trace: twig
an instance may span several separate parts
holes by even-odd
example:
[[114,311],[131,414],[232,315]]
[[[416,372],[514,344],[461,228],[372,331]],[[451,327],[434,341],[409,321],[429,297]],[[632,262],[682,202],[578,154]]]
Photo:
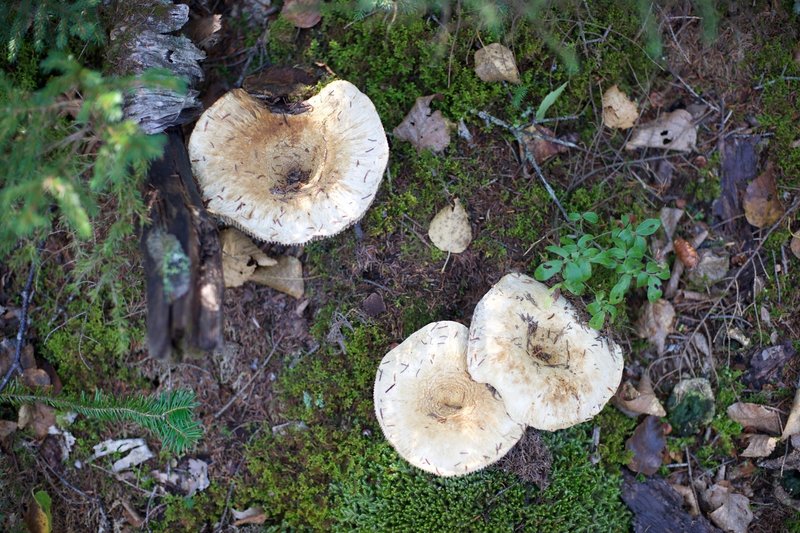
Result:
[[524,137],[524,132],[519,128],[511,125],[483,111],[478,111],[477,115],[487,122],[501,127],[512,133],[522,149],[524,153],[525,159],[534,169],[549,195],[559,209],[565,220],[570,225],[570,221],[568,215],[543,173],[540,167],[528,149]]
[[21,358],[22,348],[28,325],[28,312],[33,290],[32,288],[36,270],[36,262],[32,261],[27,280],[22,293],[22,303],[19,326],[16,338],[16,342],[14,358],[11,364],[0,383],[0,392],[4,390],[15,371],[21,371]]
[[282,339],[282,337],[274,343],[270,352],[263,362],[244,387],[240,388],[234,396],[214,415],[214,419],[217,419],[223,415],[244,392],[247,391],[254,382],[261,374],[267,366]]

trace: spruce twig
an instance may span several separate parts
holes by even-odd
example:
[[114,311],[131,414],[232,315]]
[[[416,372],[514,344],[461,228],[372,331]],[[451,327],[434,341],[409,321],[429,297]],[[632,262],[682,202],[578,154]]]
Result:
[[165,448],[177,454],[181,454],[198,441],[202,435],[202,426],[192,417],[192,411],[197,405],[193,391],[185,389],[163,392],[156,396],[137,395],[126,399],[104,394],[98,389],[93,396],[82,394],[77,399],[54,397],[28,390],[14,383],[0,396],[0,400],[16,405],[39,402],[61,410],[73,411],[84,416],[102,421],[118,423],[124,421],[131,422],[152,432],[162,443]]
[[28,312],[33,290],[33,285],[36,269],[36,262],[32,261],[27,280],[22,293],[22,303],[19,326],[16,338],[16,343],[14,355],[14,359],[0,382],[0,393],[5,389],[15,371],[21,371],[21,357],[22,349],[27,331],[28,323]]

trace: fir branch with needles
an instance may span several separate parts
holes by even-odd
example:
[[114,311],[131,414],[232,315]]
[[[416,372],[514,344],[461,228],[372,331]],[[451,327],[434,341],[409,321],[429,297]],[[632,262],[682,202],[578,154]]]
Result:
[[50,396],[38,391],[32,391],[15,382],[0,394],[0,403],[9,403],[16,406],[28,403],[39,402],[60,410],[73,411],[86,417],[112,423],[131,422],[149,431],[158,438],[166,449],[179,455],[198,442],[202,435],[202,426],[193,418],[193,410],[197,405],[193,391],[185,389],[163,392],[157,395],[148,396],[140,395],[124,398],[107,395],[98,390],[92,395],[82,394],[76,398]]

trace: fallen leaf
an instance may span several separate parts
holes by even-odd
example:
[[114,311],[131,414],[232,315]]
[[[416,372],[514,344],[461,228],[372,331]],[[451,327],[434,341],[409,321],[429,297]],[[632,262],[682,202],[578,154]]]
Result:
[[31,428],[36,439],[41,440],[47,436],[50,427],[56,424],[55,409],[41,403],[36,403],[32,404],[24,404],[19,408],[18,420],[17,424],[19,429]]
[[613,85],[605,91],[602,97],[603,115],[603,123],[608,127],[614,129],[629,129],[634,125],[639,115],[636,103],[630,100],[627,95],[620,91],[617,85]]
[[384,300],[380,294],[376,292],[372,292],[362,303],[362,308],[367,316],[374,318],[387,311],[387,309]]
[[758,404],[741,402],[737,402],[727,407],[727,414],[729,418],[745,427],[758,432],[767,433],[773,435],[780,435],[782,427],[780,417],[778,412],[766,406]]
[[94,453],[92,460],[112,454],[117,453],[128,453],[123,457],[112,464],[112,471],[116,473],[129,469],[142,463],[154,457],[154,455],[142,438],[128,439],[106,440],[93,447]]
[[285,0],[281,12],[281,16],[290,22],[296,27],[305,29],[313,27],[320,22],[321,18],[320,8],[321,0]]
[[671,208],[665,207],[660,210],[659,216],[665,233],[668,240],[672,240],[674,236],[678,224],[684,213],[684,209]]
[[772,454],[777,444],[778,440],[777,438],[759,434],[753,434],[749,435],[745,435],[749,440],[748,447],[739,455],[742,457],[766,457]]
[[730,265],[730,256],[723,250],[707,249],[703,249],[698,252],[698,261],[694,269],[688,272],[687,280],[694,285],[705,287],[709,287],[726,278]]
[[748,222],[755,227],[762,228],[772,225],[779,220],[785,211],[778,194],[773,165],[769,164],[766,170],[748,184],[743,199],[743,204],[745,216]]
[[785,440],[793,435],[800,433],[800,387],[796,391],[788,418],[785,425],[781,436],[782,440]]
[[251,276],[250,281],[270,287],[298,299],[302,298],[304,291],[303,267],[300,260],[291,256],[283,256],[277,259],[277,265],[265,267],[258,267]]
[[698,254],[694,247],[687,241],[681,238],[676,238],[673,243],[676,255],[686,268],[690,270],[694,268],[698,263]]
[[[759,390],[766,384],[771,384],[777,387],[787,387],[791,383],[783,381],[783,371],[785,367],[797,354],[791,341],[787,340],[781,344],[762,348],[753,354],[750,360],[748,369],[743,377],[744,384]],[[735,339],[741,343],[743,339]],[[747,342],[749,345],[749,339],[744,338]],[[730,337],[735,338],[728,332]]]
[[633,132],[630,139],[625,146],[626,151],[644,147],[648,147],[687,152],[694,150],[697,136],[697,129],[689,112],[682,109],[678,109],[655,120],[637,127]]
[[683,497],[684,506],[688,507],[690,516],[700,516],[700,510],[695,491],[690,487],[683,485],[670,483],[670,487]]
[[184,27],[185,32],[198,48],[208,49],[212,47],[219,41],[221,36],[218,32],[222,27],[222,15],[218,14],[213,14],[196,18],[189,21]]
[[647,339],[656,346],[658,354],[662,355],[664,352],[666,337],[672,330],[675,314],[674,308],[670,302],[660,298],[659,300],[645,304],[644,311],[637,323],[637,332],[640,337]]
[[640,381],[638,388],[634,388],[630,382],[626,381],[618,392],[612,399],[615,406],[628,416],[635,417],[644,414],[660,417],[666,416],[666,411],[661,403],[655,395],[649,375],[645,373]]
[[247,235],[235,228],[229,228],[220,232],[220,239],[222,250],[222,264],[225,287],[238,287],[248,281],[258,266],[273,266],[277,264],[276,260],[268,257],[259,249]]
[[730,487],[722,483],[717,483],[708,489],[705,494],[705,500],[713,511],[709,513],[709,517],[713,523],[725,531],[735,533],[747,533],[748,526],[753,519],[753,515],[749,508],[749,499],[743,495],[734,493]]
[[696,331],[690,338],[690,342],[693,347],[700,353],[710,358],[712,354],[708,341],[704,335]]
[[12,421],[4,420],[0,420],[0,441],[3,441],[15,433],[18,427],[18,424]]
[[715,399],[709,381],[704,378],[691,378],[682,380],[674,387],[667,404],[667,409],[669,413],[669,421],[678,436],[686,436],[698,433],[701,428],[712,422],[715,412]]
[[790,245],[790,249],[795,256],[799,259],[800,259],[800,238],[796,235],[794,235],[791,240]]
[[432,220],[429,227],[428,235],[435,246],[441,250],[456,253],[461,253],[468,247],[472,239],[472,231],[467,212],[465,211],[458,198],[455,198],[453,207],[447,206],[438,212]]
[[787,470],[800,470],[800,450],[794,448],[788,455],[777,457],[779,458],[759,462],[758,466],[769,469],[782,471]]
[[520,76],[511,50],[499,43],[492,43],[476,51],[474,56],[475,66],[475,72],[480,79],[487,82],[506,81],[515,84],[520,84]]
[[400,124],[393,130],[393,134],[398,138],[409,142],[419,150],[429,149],[435,152],[442,152],[450,143],[450,125],[440,111],[432,111],[430,106],[432,101],[440,95],[431,95],[417,98],[415,104]]
[[48,493],[42,489],[32,494],[31,502],[24,516],[24,521],[30,533],[50,533],[52,529],[52,501]]
[[261,506],[254,506],[242,511],[232,510],[232,513],[234,520],[233,526],[239,526],[251,524],[257,525],[266,522],[267,516]]
[[652,475],[656,473],[662,464],[663,451],[666,445],[664,427],[658,416],[648,416],[636,428],[633,434],[626,442],[626,450],[632,452],[633,456],[627,466],[634,472]]
[[527,149],[533,156],[536,162],[540,164],[557,155],[568,151],[567,146],[541,138],[536,134],[544,135],[555,138],[556,134],[548,128],[539,125],[535,125],[524,130],[530,134],[526,136],[525,144]]
[[208,477],[208,464],[201,460],[190,458],[177,467],[172,469],[167,473],[163,473],[157,470],[152,472],[154,478],[158,481],[164,484],[168,484],[178,489],[186,496],[190,496],[198,492],[205,490],[210,484]]
[[50,378],[45,370],[37,368],[27,368],[23,373],[22,380],[26,387],[34,389],[35,388],[44,388],[50,386]]

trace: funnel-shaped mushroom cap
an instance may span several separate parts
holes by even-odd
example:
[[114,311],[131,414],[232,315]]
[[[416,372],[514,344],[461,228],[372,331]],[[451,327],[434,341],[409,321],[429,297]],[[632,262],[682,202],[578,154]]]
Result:
[[587,420],[597,414],[616,391],[622,377],[623,357],[619,347],[601,337],[597,331],[581,323],[571,305],[561,296],[555,301],[546,286],[522,274],[508,274],[492,287],[476,306],[471,323],[468,352],[468,371],[474,380],[493,386],[504,400],[509,414],[514,420],[536,428],[550,431],[565,428]]
[[504,456],[522,436],[523,427],[509,418],[503,403],[490,388],[471,379],[466,370],[466,357],[468,329],[459,323],[444,321],[430,324],[414,333],[384,357],[378,369],[374,390],[376,415],[386,438],[405,459],[418,468],[443,476],[461,475],[483,468]]
[[203,191],[208,210],[262,240],[287,244],[301,244],[307,241],[336,234],[359,220],[374,199],[388,160],[388,145],[380,119],[372,102],[350,82],[335,81],[296,108],[306,110],[298,114],[272,112],[242,90],[233,90],[222,97],[201,116],[190,138],[189,151],[194,173]]

